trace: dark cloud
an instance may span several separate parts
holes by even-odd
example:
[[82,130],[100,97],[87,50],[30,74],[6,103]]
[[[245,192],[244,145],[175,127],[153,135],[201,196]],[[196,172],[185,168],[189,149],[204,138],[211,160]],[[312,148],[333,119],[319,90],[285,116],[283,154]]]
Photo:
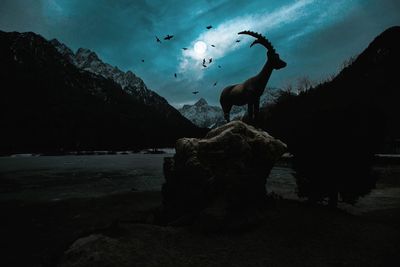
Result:
[[392,0],[384,1],[366,1],[361,2],[354,6],[348,7],[351,11],[345,16],[337,19],[331,24],[311,32],[296,42],[296,46],[289,50],[291,58],[296,65],[291,71],[300,75],[313,77],[316,80],[323,79],[339,71],[343,62],[351,57],[356,56],[364,50],[373,39],[384,30],[389,27],[396,25],[400,25],[400,15],[395,11],[400,9],[392,9],[396,6],[400,8],[400,3],[395,4]]
[[[211,103],[218,103],[219,92],[224,86],[241,81],[257,73],[266,60],[265,50],[261,47],[249,48],[247,44],[219,58],[204,71],[199,79],[194,79],[191,73],[180,73],[177,80],[172,75],[179,70],[182,48],[188,46],[206,31],[205,26],[212,24],[215,28],[231,20],[238,20],[261,14],[267,16],[283,6],[311,0],[258,1],[238,0],[201,0],[197,1],[177,0],[173,1],[151,0],[19,0],[0,0],[0,29],[8,31],[34,31],[49,39],[57,38],[75,50],[80,47],[89,48],[97,52],[102,59],[125,70],[130,69],[145,80],[149,87],[167,98],[170,102],[175,104],[195,101],[199,96],[204,97]],[[287,68],[273,74],[270,81],[270,86],[281,86],[294,81],[300,76],[308,76],[316,81],[335,72],[344,60],[361,52],[375,36],[388,27],[400,23],[400,0],[362,0],[344,1],[316,0],[306,8],[292,24],[290,15],[284,18],[280,24],[268,29],[264,34],[272,41],[281,55],[288,63]],[[167,34],[175,35],[171,41],[164,41],[161,45],[155,42],[155,35],[162,37]],[[195,89],[200,91],[199,95],[194,95],[190,92]],[[211,86],[215,81],[219,81],[216,87]],[[216,65],[223,65],[220,70]]]
[[42,15],[42,5],[40,1],[32,0],[21,1],[9,0],[2,0],[0,3],[0,29],[7,31],[41,31],[45,30],[48,25]]

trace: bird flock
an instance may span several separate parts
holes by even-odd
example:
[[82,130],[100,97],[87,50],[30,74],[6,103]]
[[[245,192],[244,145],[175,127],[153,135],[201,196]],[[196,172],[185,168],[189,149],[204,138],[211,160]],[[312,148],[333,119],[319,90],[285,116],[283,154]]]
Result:
[[[202,63],[201,65],[204,69],[208,67],[212,62],[213,64],[213,58],[208,58],[206,61],[206,58],[204,58],[201,63]],[[162,38],[165,41],[171,41],[174,37],[174,35],[167,34],[166,36]],[[155,36],[156,40],[156,42],[161,44],[162,43],[161,39],[157,36]],[[208,26],[206,26],[206,29],[209,30],[213,28],[212,24]],[[191,94],[197,94],[200,92],[196,90],[191,92],[193,93]],[[178,77],[177,73],[174,73],[174,78],[178,78]],[[214,88],[216,86],[218,82],[217,81],[213,83]],[[190,48],[186,47],[183,47],[182,50],[187,50]],[[213,44],[209,45],[214,48],[217,47]],[[238,39],[234,42],[239,43],[240,41],[240,39]],[[221,65],[217,65],[217,67],[221,69],[222,67]],[[144,59],[140,60],[144,63],[145,61]]]

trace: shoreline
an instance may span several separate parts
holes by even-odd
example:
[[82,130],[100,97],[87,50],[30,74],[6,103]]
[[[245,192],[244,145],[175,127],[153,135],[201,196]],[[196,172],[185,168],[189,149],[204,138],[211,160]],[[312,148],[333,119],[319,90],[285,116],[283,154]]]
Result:
[[3,157],[21,158],[28,157],[32,157],[55,156],[72,156],[103,155],[119,155],[142,154],[174,154],[176,150],[172,147],[168,147],[164,148],[148,148],[133,150],[93,150],[71,151],[66,151],[62,152],[58,151],[50,152],[25,153],[0,153],[0,158]]
[[[3,212],[0,222],[0,232],[4,249],[3,266],[56,266],[62,258],[64,253],[77,239],[94,235],[102,235],[122,243],[130,249],[134,248],[129,240],[133,238],[145,246],[157,243],[154,251],[143,251],[149,258],[153,256],[168,259],[166,253],[179,254],[183,261],[176,262],[176,266],[185,266],[185,260],[193,262],[193,266],[217,266],[227,264],[233,266],[248,265],[293,266],[337,266],[344,265],[353,266],[360,265],[367,266],[386,265],[393,262],[400,262],[400,256],[397,249],[400,245],[400,195],[396,198],[389,199],[378,190],[400,190],[400,166],[381,165],[376,166],[384,177],[378,181],[377,189],[356,205],[365,205],[370,211],[357,213],[340,209],[331,210],[321,205],[311,205],[298,199],[277,199],[276,206],[266,212],[266,222],[239,234],[203,235],[184,228],[159,227],[153,224],[154,212],[162,202],[161,191],[134,191],[114,193],[95,197],[68,198],[56,201],[36,200],[38,201],[10,200],[0,201],[0,207]],[[385,204],[387,208],[374,210],[371,205],[378,200]],[[176,244],[170,248],[170,243],[157,242],[165,235]],[[393,191],[395,196],[399,192]]]
[[[216,260],[212,251],[221,249],[221,242],[227,246],[225,249],[247,254],[246,244],[260,251],[263,245],[268,244],[266,249],[277,251],[276,246],[288,250],[279,252],[277,258],[268,259],[268,255],[256,254],[251,262],[267,261],[272,260],[275,265],[287,255],[297,259],[304,257],[303,253],[317,253],[310,258],[303,258],[307,262],[296,264],[288,262],[281,266],[317,266],[323,262],[327,266],[333,266],[341,259],[349,257],[349,263],[361,261],[367,266],[389,259],[400,259],[394,246],[400,236],[400,231],[397,226],[400,222],[400,206],[394,209],[382,210],[359,215],[354,215],[342,210],[330,210],[325,207],[308,204],[297,200],[279,199],[274,207],[268,213],[266,222],[243,233],[205,236],[189,232],[183,228],[158,227],[152,224],[153,212],[161,203],[161,192],[130,192],[86,199],[69,199],[55,202],[5,203],[0,204],[5,216],[1,223],[3,242],[7,243],[4,261],[12,266],[56,266],[63,254],[77,239],[95,234],[119,239],[118,234],[114,237],[115,227],[122,231],[125,239],[133,235],[144,243],[155,242],[160,238],[159,231],[174,231],[174,238],[183,239],[182,243],[196,248],[193,255],[184,251],[185,257],[192,256],[196,259],[197,243],[207,242],[210,260]],[[324,246],[338,249],[337,261],[333,259],[329,251],[322,250]],[[142,236],[142,225],[146,225],[147,233]],[[370,250],[375,250],[370,256],[362,254]],[[183,252],[186,248],[179,246],[176,250]],[[344,247],[352,247],[351,252]],[[164,246],[159,249],[172,249]]]

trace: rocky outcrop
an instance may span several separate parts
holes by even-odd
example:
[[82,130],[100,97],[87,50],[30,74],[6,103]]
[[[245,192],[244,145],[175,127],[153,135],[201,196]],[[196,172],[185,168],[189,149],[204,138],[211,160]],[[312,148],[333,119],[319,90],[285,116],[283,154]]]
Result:
[[204,139],[187,138],[179,139],[176,144],[176,155],[172,158],[166,158],[164,162],[164,171],[166,182],[163,186],[163,211],[161,217],[162,223],[173,224],[201,223],[200,227],[219,229],[226,227],[239,227],[246,223],[261,208],[265,207],[266,201],[266,180],[274,164],[286,150],[286,145],[263,131],[259,130],[240,121],[234,121],[209,132]]
[[115,266],[146,266],[150,267],[157,266],[182,266],[179,255],[176,255],[174,244],[180,241],[176,241],[181,235],[179,229],[141,224],[120,224],[117,229],[122,232],[120,235],[99,233],[93,234],[79,239],[74,242],[64,254],[60,260],[59,267],[83,267],[94,266],[98,267]]

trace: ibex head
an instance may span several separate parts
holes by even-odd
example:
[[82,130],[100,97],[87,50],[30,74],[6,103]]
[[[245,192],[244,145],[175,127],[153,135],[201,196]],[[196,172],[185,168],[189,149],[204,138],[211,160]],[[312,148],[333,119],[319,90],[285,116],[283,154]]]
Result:
[[268,58],[271,62],[272,65],[274,69],[280,69],[286,67],[287,63],[280,59],[280,57],[278,53],[277,54],[274,48],[268,39],[267,39],[262,35],[258,33],[250,31],[243,31],[238,33],[239,34],[246,34],[251,36],[257,38],[250,46],[251,47],[256,44],[260,44],[264,46],[268,50],[267,54]]

